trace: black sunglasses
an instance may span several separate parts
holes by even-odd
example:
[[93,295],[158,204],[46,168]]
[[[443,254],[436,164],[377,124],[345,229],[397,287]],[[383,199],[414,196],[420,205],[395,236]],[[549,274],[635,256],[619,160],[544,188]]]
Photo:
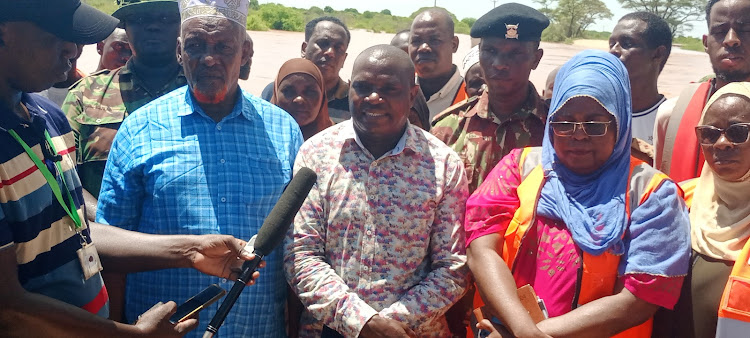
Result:
[[750,123],[736,123],[725,129],[718,128],[707,125],[696,126],[695,130],[697,138],[700,144],[705,145],[713,145],[718,141],[722,134],[726,137],[727,140],[735,144],[747,143],[750,138]]
[[606,134],[609,126],[613,121],[602,122],[596,121],[591,121],[587,122],[550,122],[550,126],[556,136],[568,137],[574,135],[577,128],[581,128],[586,135],[594,137],[602,136]]

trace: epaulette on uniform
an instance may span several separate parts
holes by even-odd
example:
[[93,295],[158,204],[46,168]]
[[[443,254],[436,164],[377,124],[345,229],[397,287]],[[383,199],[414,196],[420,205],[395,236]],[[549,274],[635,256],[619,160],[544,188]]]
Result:
[[443,111],[437,114],[433,119],[431,125],[435,126],[437,122],[438,122],[444,118],[453,114],[459,111],[466,110],[470,109],[480,98],[480,94],[476,96],[472,97],[465,100],[457,103],[447,108]]
[[72,84],[72,85],[68,87],[68,90],[71,90],[79,85],[81,82],[82,81],[88,77],[93,76],[101,75],[105,74],[106,75],[107,73],[108,75],[111,70],[107,69],[104,69],[100,70],[83,77],[77,81]]

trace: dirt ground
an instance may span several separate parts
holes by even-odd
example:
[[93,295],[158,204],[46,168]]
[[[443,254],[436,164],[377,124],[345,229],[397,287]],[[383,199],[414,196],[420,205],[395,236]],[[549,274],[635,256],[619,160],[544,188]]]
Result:
[[[300,56],[300,48],[305,35],[301,32],[269,31],[267,32],[249,32],[254,41],[254,54],[250,80],[240,82],[242,87],[254,94],[259,95],[264,87],[274,79],[280,67],[286,60]],[[695,81],[712,72],[707,54],[701,52],[689,51],[673,48],[668,62],[659,79],[659,88],[661,93],[668,97],[675,97],[686,83]],[[540,47],[544,49],[544,55],[538,68],[531,73],[531,80],[541,93],[548,72],[582,50],[590,48],[608,50],[607,42],[599,40],[580,40],[572,45],[553,43],[542,43]],[[349,55],[341,74],[342,78],[349,80],[353,63],[357,55],[369,46],[391,42],[392,34],[374,33],[355,29],[352,33],[352,40],[349,47]],[[88,73],[93,72],[96,68],[99,58],[94,44],[85,47],[84,52],[79,60],[78,67]],[[454,55],[454,63],[460,65],[464,56],[471,47],[471,38],[466,35],[459,35],[459,49]]]

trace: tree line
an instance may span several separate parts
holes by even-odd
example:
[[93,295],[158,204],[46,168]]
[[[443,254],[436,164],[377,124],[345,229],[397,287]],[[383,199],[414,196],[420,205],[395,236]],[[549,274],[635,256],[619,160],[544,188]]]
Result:
[[[247,23],[247,29],[258,31],[273,30],[303,31],[306,22],[319,16],[328,15],[337,17],[346,23],[351,29],[363,29],[375,32],[393,33],[409,28],[414,17],[428,7],[417,9],[408,17],[394,16],[388,8],[377,12],[368,11],[360,12],[352,7],[337,11],[328,5],[322,8],[315,6],[305,9],[289,7],[273,3],[259,4],[259,0],[250,0],[251,8]],[[599,20],[612,18],[613,14],[602,0],[534,0],[539,6],[539,10],[550,18],[551,26],[542,34],[543,41],[557,42],[570,41],[577,38],[587,38],[602,39],[601,35],[606,32],[593,32],[588,29]],[[691,29],[694,22],[702,19],[706,0],[618,0],[623,7],[630,10],[651,12],[665,19],[669,24],[675,37]],[[459,19],[451,13],[458,34],[468,34],[476,19],[472,18]],[[108,13],[113,13],[116,7],[113,0],[83,0],[86,2]],[[695,49],[699,48],[693,38],[679,37],[680,41],[690,44],[689,48]]]

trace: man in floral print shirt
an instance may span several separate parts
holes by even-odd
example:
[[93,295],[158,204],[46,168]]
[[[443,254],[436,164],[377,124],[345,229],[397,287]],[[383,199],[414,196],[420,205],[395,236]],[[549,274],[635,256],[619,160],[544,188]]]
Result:
[[463,164],[457,154],[429,133],[410,125],[407,119],[412,101],[419,90],[413,82],[414,67],[406,54],[392,46],[380,45],[365,50],[356,60],[349,94],[352,119],[330,128],[312,138],[302,146],[296,160],[295,171],[307,166],[319,174],[318,180],[298,214],[286,242],[284,262],[287,279],[306,307],[301,320],[300,336],[320,336],[324,326],[347,337],[450,336],[444,314],[463,294],[468,283],[462,222],[468,190]]

